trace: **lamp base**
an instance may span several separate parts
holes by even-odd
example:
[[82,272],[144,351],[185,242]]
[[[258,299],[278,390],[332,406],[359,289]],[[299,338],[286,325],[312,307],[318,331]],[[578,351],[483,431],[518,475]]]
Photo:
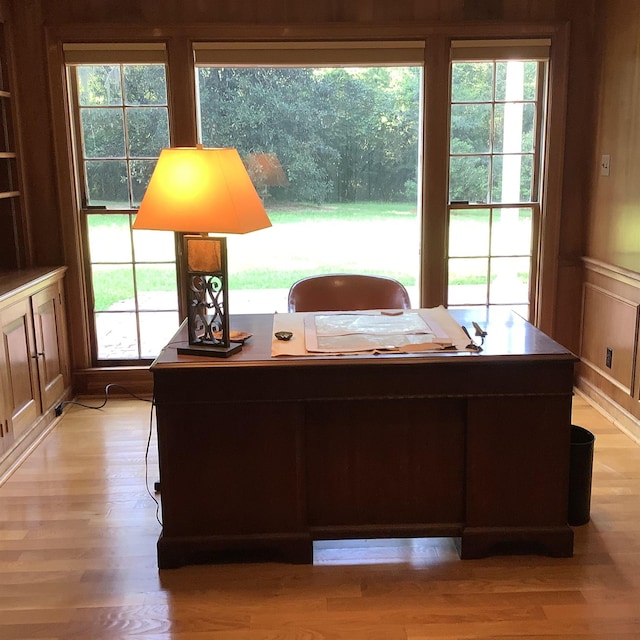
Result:
[[178,347],[176,352],[180,355],[190,355],[216,357],[226,358],[240,351],[243,345],[240,343],[234,343],[227,347],[219,346],[197,345],[191,345],[184,347]]

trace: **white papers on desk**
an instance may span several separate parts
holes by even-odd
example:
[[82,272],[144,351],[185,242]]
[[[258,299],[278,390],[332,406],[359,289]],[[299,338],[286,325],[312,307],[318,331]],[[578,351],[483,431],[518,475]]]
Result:
[[420,350],[439,349],[452,343],[451,339],[434,323],[430,324],[419,311],[406,311],[392,315],[383,311],[364,311],[362,312],[348,312],[308,314],[304,321],[306,350],[311,353],[350,353],[372,351],[403,350]]
[[[333,351],[310,351],[306,345],[306,325],[308,319],[320,315],[352,315],[353,312],[306,312],[274,314],[273,332],[285,331],[293,333],[290,341],[278,340],[273,336],[271,356],[312,356],[369,354],[378,352],[419,353],[441,353],[443,348],[453,348],[449,345],[455,345],[454,351],[469,351],[466,347],[469,341],[460,326],[451,315],[443,306],[433,308],[410,310],[403,310],[401,315],[412,313],[419,314],[436,338],[429,338],[428,334],[416,334],[419,344],[411,344],[391,350],[381,349],[368,345],[363,349],[356,351],[347,351],[340,349]],[[379,310],[371,312],[363,311],[355,312],[356,315],[371,314],[380,316],[384,314]],[[431,342],[423,342],[424,338],[434,340]]]

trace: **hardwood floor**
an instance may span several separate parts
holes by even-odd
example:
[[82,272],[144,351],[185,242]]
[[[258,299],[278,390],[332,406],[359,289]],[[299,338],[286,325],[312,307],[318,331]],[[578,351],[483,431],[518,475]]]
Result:
[[596,433],[591,522],[576,529],[574,558],[506,557],[461,561],[449,539],[326,542],[316,545],[314,565],[265,564],[198,566],[158,572],[154,547],[161,528],[156,518],[156,505],[146,490],[157,480],[155,441],[151,441],[148,476],[145,480],[145,454],[150,422],[150,403],[113,398],[99,411],[68,405],[59,424],[0,488],[0,638],[7,640],[76,638],[86,640],[120,639],[341,640],[459,640],[475,638],[509,640],[637,640],[640,636],[640,447],[577,395],[574,404],[574,422]]

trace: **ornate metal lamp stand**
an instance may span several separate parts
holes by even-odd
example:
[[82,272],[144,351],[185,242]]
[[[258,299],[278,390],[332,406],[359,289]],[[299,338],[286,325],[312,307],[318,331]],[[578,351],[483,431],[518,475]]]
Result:
[[227,357],[241,350],[242,344],[229,342],[229,318],[226,312],[228,292],[226,237],[217,238],[204,236],[184,236],[182,263],[185,277],[187,310],[188,314],[187,319],[189,346],[177,348],[178,354],[201,355],[217,357]]

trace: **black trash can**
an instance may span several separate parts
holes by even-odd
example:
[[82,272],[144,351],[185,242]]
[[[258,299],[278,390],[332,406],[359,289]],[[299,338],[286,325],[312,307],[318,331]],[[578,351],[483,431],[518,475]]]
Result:
[[568,523],[572,526],[577,526],[585,524],[590,521],[590,510],[592,479],[593,457],[595,435],[581,426],[571,425],[571,441],[568,516]]

